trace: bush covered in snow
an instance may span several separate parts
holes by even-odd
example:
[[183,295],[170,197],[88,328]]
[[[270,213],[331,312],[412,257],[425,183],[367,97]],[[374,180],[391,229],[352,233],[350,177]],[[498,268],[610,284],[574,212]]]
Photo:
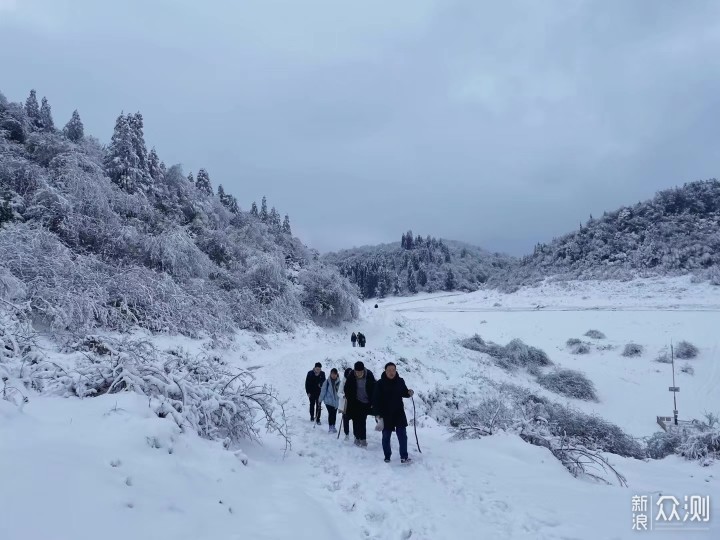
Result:
[[558,369],[542,375],[536,380],[540,385],[549,390],[558,394],[577,399],[589,401],[598,401],[594,385],[584,374],[576,370],[564,369]]
[[318,256],[291,234],[288,217],[282,223],[276,208],[268,210],[266,201],[247,212],[241,210],[236,199],[218,186],[216,193],[205,170],[198,171],[197,182],[185,174],[179,164],[166,168],[154,150],[146,151],[141,114],[119,115],[110,144],[106,148],[84,133],[77,113],[62,132],[38,123],[21,104],[3,103],[0,111],[0,271],[21,283],[19,303],[29,302],[33,317],[57,329],[82,332],[101,327],[123,331],[138,326],[154,331],[181,333],[192,336],[226,334],[237,328],[259,331],[287,331],[308,317],[330,325],[358,316],[354,289],[333,267],[320,264]]
[[697,347],[691,343],[687,341],[680,341],[674,348],[674,353],[676,358],[681,359],[691,359],[697,357],[699,351]]
[[606,337],[604,333],[598,330],[592,329],[587,331],[584,335],[592,339],[605,339]]
[[691,375],[694,375],[694,369],[690,364],[686,364],[682,366],[680,370],[683,374],[684,373]]
[[477,397],[459,409],[449,420],[451,430],[456,438],[476,438],[489,435],[501,430],[517,433],[528,443],[546,447],[576,476],[586,476],[608,481],[606,477],[624,484],[624,479],[607,461],[600,453],[605,452],[643,460],[646,454],[642,444],[622,431],[619,427],[597,416],[587,414],[537,395],[522,387],[508,384],[497,385],[496,394],[488,398]]
[[590,344],[582,341],[576,338],[572,338],[567,340],[566,344],[572,354],[578,355],[583,354],[589,354],[590,350]]
[[720,422],[715,414],[706,414],[705,420],[694,420],[691,425],[682,425],[678,427],[671,427],[669,431],[656,433],[647,440],[647,456],[654,459],[661,459],[670,455],[675,454],[690,460],[697,460],[708,464],[712,460],[720,459]]
[[626,344],[622,352],[622,356],[627,357],[638,357],[642,355],[644,350],[643,346],[635,343],[630,343]]
[[535,347],[529,346],[524,343],[519,339],[515,339],[503,346],[490,342],[486,342],[476,333],[473,337],[465,339],[461,341],[461,346],[467,349],[484,353],[492,357],[495,362],[501,367],[508,370],[513,370],[519,368],[525,368],[534,370],[538,368],[552,365],[552,362],[545,352]]
[[672,359],[668,348],[666,347],[665,347],[659,351],[658,355],[655,360],[655,361],[659,363],[670,364],[672,363]]

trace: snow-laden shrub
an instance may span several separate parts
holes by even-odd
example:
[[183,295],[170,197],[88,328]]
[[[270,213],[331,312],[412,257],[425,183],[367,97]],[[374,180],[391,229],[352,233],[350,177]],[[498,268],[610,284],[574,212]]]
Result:
[[676,358],[681,359],[690,359],[694,358],[698,355],[699,351],[697,347],[691,343],[687,341],[680,341],[674,348],[674,353]]
[[565,396],[588,401],[598,401],[594,385],[584,374],[576,370],[564,369],[558,369],[538,377],[537,382],[545,388],[551,391]]
[[670,364],[672,363],[672,359],[668,348],[666,347],[665,347],[659,351],[658,355],[655,360],[656,362],[666,364]]
[[678,449],[682,441],[682,437],[679,432],[671,431],[668,432],[662,431],[655,433],[647,439],[646,443],[647,447],[647,454],[650,459],[662,459],[670,455],[678,453]]
[[630,343],[626,344],[623,351],[622,356],[627,357],[637,357],[641,356],[644,350],[643,346],[635,343]]
[[511,427],[515,421],[512,410],[500,399],[495,397],[485,399],[470,408],[455,416],[450,421],[450,425],[457,439],[474,438],[485,435],[490,435],[499,430],[505,430]]
[[485,342],[479,335],[475,335],[460,342],[461,346],[467,349],[487,354],[493,358],[496,363],[501,367],[508,370],[513,370],[519,368],[533,369],[537,373],[537,368],[552,365],[552,362],[544,351],[535,347],[527,345],[519,339],[514,339],[505,346],[503,346],[490,342]]
[[16,305],[0,297],[0,398],[20,406],[27,401],[27,394],[23,370],[27,366],[35,365],[42,357],[37,348],[36,335],[29,320],[27,307]]
[[684,364],[680,369],[681,372],[691,375],[694,375],[694,368],[689,364]]
[[337,324],[341,322],[353,320],[358,317],[359,311],[356,288],[347,281],[341,278],[337,270],[328,267],[314,266],[300,271],[298,278],[302,291],[300,299],[302,305],[315,322],[319,324]]
[[[96,339],[92,343],[95,353],[80,355],[73,369],[41,362],[36,367],[33,373],[44,393],[85,398],[131,390],[147,397],[151,407],[157,416],[171,419],[183,430],[190,428],[202,437],[215,440],[229,440],[234,443],[242,439],[259,439],[262,428],[280,435],[289,443],[288,431],[283,405],[273,388],[257,383],[251,373],[243,370],[231,370],[221,359],[205,356],[192,358],[177,351],[163,352],[154,347],[151,342],[129,339],[118,340],[105,339],[99,351]],[[89,350],[88,340],[82,340],[74,347],[79,350]]]
[[582,341],[576,338],[572,338],[567,340],[566,344],[572,354],[578,355],[583,354],[587,354],[590,352],[590,348],[589,344]]
[[709,460],[720,459],[720,422],[717,416],[708,413],[704,421],[695,421],[692,428],[687,428],[682,431],[682,439],[677,448],[677,453],[689,460]]
[[592,329],[587,331],[584,335],[592,339],[605,339],[606,337],[604,333],[598,330]]

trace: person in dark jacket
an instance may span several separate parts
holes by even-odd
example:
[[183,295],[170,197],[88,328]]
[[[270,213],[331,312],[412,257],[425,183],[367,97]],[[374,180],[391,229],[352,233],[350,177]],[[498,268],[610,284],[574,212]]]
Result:
[[354,377],[354,373],[353,368],[347,367],[344,372],[344,379],[342,387],[343,389],[343,399],[342,414],[343,430],[345,434],[345,440],[348,440],[349,436],[349,431],[350,416],[347,410],[347,397],[344,393],[345,385],[350,378],[350,377]]
[[359,346],[364,348],[365,347],[366,339],[363,333],[358,332],[357,336],[358,344]]
[[408,463],[412,460],[408,457],[406,428],[408,423],[404,408],[403,398],[413,397],[413,390],[407,388],[405,381],[397,373],[396,364],[388,362],[382,375],[375,388],[373,407],[376,420],[383,422],[382,437],[382,445],[386,463],[390,462],[391,454],[391,434],[395,431],[399,442],[401,463]]
[[357,346],[356,345],[357,337],[355,333],[353,332],[351,335],[351,342],[353,347]]
[[320,424],[321,410],[320,395],[322,386],[326,378],[325,374],[321,369],[321,363],[317,362],[312,370],[307,373],[305,384],[305,390],[309,400],[309,404],[310,420]]
[[354,371],[346,382],[344,389],[345,396],[347,400],[347,409],[346,414],[353,420],[353,433],[355,437],[355,445],[367,447],[366,434],[366,421],[367,417],[371,412],[375,385],[376,381],[374,376],[371,371],[366,369],[362,361],[357,361],[354,366]]

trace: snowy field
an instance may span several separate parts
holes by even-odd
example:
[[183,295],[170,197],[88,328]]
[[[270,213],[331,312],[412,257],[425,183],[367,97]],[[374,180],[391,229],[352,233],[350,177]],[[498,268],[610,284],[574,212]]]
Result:
[[[393,540],[516,539],[599,540],[643,538],[684,539],[720,539],[720,475],[716,464],[707,467],[672,456],[656,462],[609,456],[611,463],[627,478],[628,488],[574,478],[546,449],[524,443],[518,436],[503,433],[478,440],[453,441],[446,427],[432,415],[428,395],[451,392],[465,400],[487,391],[483,381],[505,381],[531,388],[535,392],[608,419],[638,438],[656,432],[655,416],[672,414],[671,367],[654,361],[663,346],[686,339],[699,348],[699,357],[677,363],[692,365],[695,374],[677,373],[680,418],[701,417],[705,411],[720,413],[720,366],[717,349],[720,324],[720,289],[681,278],[618,283],[551,284],[509,295],[484,291],[463,295],[441,294],[389,299],[364,303],[362,320],[341,329],[305,328],[295,334],[255,337],[242,333],[224,358],[273,384],[287,401],[293,447],[286,453],[284,442],[268,436],[262,446],[249,443],[237,454],[193,435],[181,434],[171,421],[154,416],[141,396],[125,393],[83,400],[33,397],[21,410],[0,399],[0,540],[153,539],[384,539]],[[309,423],[303,377],[317,360],[325,371],[350,365],[360,358],[378,376],[388,360],[398,361],[399,373],[416,392],[418,451],[412,429],[408,430],[412,466],[399,465],[395,439],[392,464],[383,464],[380,437],[368,420],[368,449],[361,449],[327,431],[325,410],[321,427]],[[599,402],[572,401],[542,389],[526,374],[505,372],[484,355],[458,346],[458,340],[477,334],[503,345],[515,337],[544,350],[556,365],[584,372],[596,384]],[[678,530],[632,531],[632,495],[711,495],[710,531],[693,531],[689,522]],[[163,336],[155,340],[158,346],[180,345],[191,351],[201,350],[201,342]],[[569,337],[591,342],[589,354],[573,355],[565,344]],[[366,349],[352,349],[348,335],[361,330],[368,339]],[[622,357],[623,346],[631,341],[645,347],[640,357]],[[595,340],[582,336],[590,328],[603,332],[607,339]],[[412,402],[406,401],[408,417],[413,417]]]

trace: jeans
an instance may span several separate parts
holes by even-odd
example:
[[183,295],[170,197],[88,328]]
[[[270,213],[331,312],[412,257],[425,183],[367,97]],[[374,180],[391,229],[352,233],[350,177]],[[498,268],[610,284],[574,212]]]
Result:
[[[401,459],[408,459],[407,441],[408,443],[406,427],[397,426],[395,430],[398,439],[400,450],[400,455]],[[391,440],[392,430],[388,429],[384,429],[382,432],[382,445],[385,458],[389,459],[392,455],[391,446]]]
[[309,397],[309,410],[311,419],[319,420],[321,415],[321,405],[319,401],[319,394],[311,394]]
[[336,421],[337,409],[337,408],[326,404],[326,407],[328,411],[328,425],[331,426],[335,426]]

